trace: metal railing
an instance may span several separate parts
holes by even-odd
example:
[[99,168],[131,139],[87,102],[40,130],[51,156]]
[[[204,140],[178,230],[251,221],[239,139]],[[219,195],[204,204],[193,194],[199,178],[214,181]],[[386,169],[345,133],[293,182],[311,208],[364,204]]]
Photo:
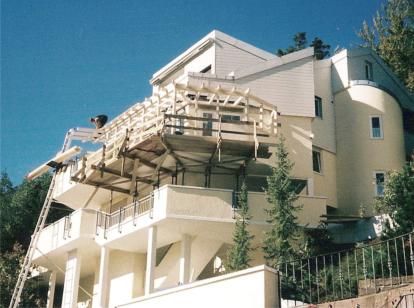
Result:
[[97,211],[96,224],[96,235],[100,235],[100,230],[103,230],[105,240],[107,237],[107,231],[113,227],[117,225],[118,232],[122,233],[122,227],[125,222],[129,220],[132,220],[133,225],[136,226],[136,221],[137,217],[145,213],[151,212],[153,208],[154,202],[154,195],[153,193],[141,199],[135,201],[127,206],[121,207],[115,213],[109,214],[99,211]]
[[374,293],[404,284],[414,282],[414,258],[413,247],[414,231],[391,239],[362,246],[353,249],[341,251],[329,254],[295,260],[283,263],[278,267],[281,279],[281,290],[282,298],[297,301],[313,304],[317,304],[330,301],[351,298],[358,296]]

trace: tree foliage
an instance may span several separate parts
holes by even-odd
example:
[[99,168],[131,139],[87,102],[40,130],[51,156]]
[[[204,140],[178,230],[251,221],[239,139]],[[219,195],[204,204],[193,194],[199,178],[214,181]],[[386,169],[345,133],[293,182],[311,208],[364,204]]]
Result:
[[294,246],[294,241],[298,239],[299,228],[295,213],[301,208],[293,204],[298,198],[293,181],[289,176],[293,166],[288,157],[288,152],[284,144],[284,138],[281,136],[276,145],[276,165],[272,169],[272,175],[267,178],[268,187],[266,191],[267,199],[271,207],[265,210],[268,216],[267,222],[269,223],[271,228],[265,235],[263,246],[264,257],[267,265],[277,268],[277,264],[288,261],[295,257],[296,253]]
[[251,243],[254,236],[249,233],[248,226],[251,216],[249,213],[248,198],[248,193],[246,184],[243,181],[238,199],[238,214],[233,235],[233,246],[229,251],[225,265],[226,270],[231,271],[236,271],[248,268],[251,258],[249,255],[252,250]]
[[[0,307],[5,308],[9,306],[12,294],[16,283],[18,272],[25,256],[25,251],[20,244],[15,244],[10,250],[0,253]],[[40,284],[39,277],[27,280],[21,296],[20,307],[45,307],[45,300],[47,293],[47,286],[44,284]]]
[[394,171],[388,172],[385,180],[384,195],[375,199],[375,208],[378,213],[383,214],[387,214],[391,217],[392,224],[387,223],[385,231],[385,236],[390,237],[414,231],[414,163],[413,161],[405,166],[402,171]]
[[[29,245],[32,233],[34,229],[51,181],[51,175],[47,173],[40,177],[32,181],[25,180],[15,188],[6,172],[2,172],[0,179],[0,233],[1,237],[0,246],[0,284],[1,296],[0,307],[8,307],[9,303],[20,269],[20,264],[24,261],[25,252]],[[24,291],[21,298],[23,307],[40,307],[44,306],[44,298],[45,294],[44,289],[39,283],[39,279],[33,278],[26,281]],[[53,203],[53,208],[49,213],[48,218],[48,222],[53,222],[68,214],[69,209],[61,205]]]
[[359,30],[358,35],[363,41],[363,46],[370,48],[378,54],[388,65],[410,91],[414,92],[414,2],[411,0],[388,0],[376,14],[372,20],[372,25],[368,25],[367,21],[364,21],[361,29]]
[[[308,41],[306,36],[306,32],[297,32],[293,37],[294,46],[290,46],[285,49],[277,49],[277,56],[281,56],[297,51],[304,49],[308,46]],[[315,37],[312,42],[309,46],[314,48],[314,57],[318,60],[324,59],[330,55],[330,45],[324,43],[319,37]]]

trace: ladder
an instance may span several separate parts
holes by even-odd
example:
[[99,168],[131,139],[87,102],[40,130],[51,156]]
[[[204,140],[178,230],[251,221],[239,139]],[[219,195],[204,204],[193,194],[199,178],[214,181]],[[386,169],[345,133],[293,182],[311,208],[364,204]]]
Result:
[[[53,198],[52,198],[56,180],[56,175],[59,168],[59,162],[57,163],[53,161],[45,164],[50,167],[56,167],[43,205],[28,249],[18,277],[18,279],[8,308],[17,308],[19,304],[21,295],[31,266],[33,257],[36,250],[41,231],[43,230],[50,207],[51,203],[53,202]],[[84,128],[76,128],[68,130],[62,147],[61,154],[67,151],[70,145],[73,140],[79,140],[83,142],[90,141],[95,141],[102,135],[102,131],[96,129]],[[44,172],[48,171],[46,166],[45,171],[40,171]]]
[[56,171],[54,171],[52,179],[49,188],[36,225],[31,241],[21,268],[15,288],[10,302],[9,308],[14,308],[18,307],[20,301],[20,297],[30,269],[32,261],[37,245],[41,232],[45,224],[46,220],[51,204],[53,200],[52,196],[55,185],[56,175]]

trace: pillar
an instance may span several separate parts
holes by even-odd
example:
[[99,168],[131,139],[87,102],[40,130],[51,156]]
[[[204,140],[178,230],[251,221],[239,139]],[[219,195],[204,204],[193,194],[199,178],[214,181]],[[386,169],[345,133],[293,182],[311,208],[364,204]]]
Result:
[[68,255],[66,265],[64,287],[62,299],[62,308],[77,308],[77,302],[80,276],[81,258],[76,248],[75,250],[68,252]]
[[109,279],[109,266],[110,248],[106,247],[107,246],[102,246],[101,248],[100,261],[99,272],[98,289],[98,293],[99,293],[97,301],[98,301],[97,305],[93,305],[96,307],[103,308],[108,307],[108,303]]
[[181,249],[179,275],[179,284],[185,284],[189,282],[190,278],[190,271],[191,249],[191,236],[187,234],[182,234]]
[[157,235],[157,226],[152,226],[148,228],[148,233],[147,256],[146,268],[145,283],[145,295],[147,295],[153,292],[154,288],[154,279],[155,269],[156,257]]
[[47,298],[47,302],[46,307],[49,308],[53,308],[54,299],[56,283],[56,275],[57,275],[56,271],[52,271],[49,278],[49,285]]
[[309,196],[314,196],[314,179],[312,178],[308,178],[307,183],[307,191]]

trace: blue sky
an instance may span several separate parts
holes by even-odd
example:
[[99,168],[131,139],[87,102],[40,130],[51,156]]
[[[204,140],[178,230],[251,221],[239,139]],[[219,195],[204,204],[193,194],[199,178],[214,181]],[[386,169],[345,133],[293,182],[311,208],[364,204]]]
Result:
[[91,1],[73,0],[23,1],[3,0],[1,11],[1,170],[6,170],[15,184],[19,184],[25,174],[53,156],[60,150],[66,131],[73,127],[90,125],[88,119],[94,115],[104,113],[112,118],[134,103],[150,95],[151,89],[148,82],[152,74],[211,30],[217,29],[271,52],[291,45],[293,34],[299,31],[306,31],[309,39],[318,36],[334,47],[339,46],[349,48],[360,42],[355,34],[364,19],[370,20],[383,1],[377,0],[329,0],[217,1],[213,0],[205,1]]

